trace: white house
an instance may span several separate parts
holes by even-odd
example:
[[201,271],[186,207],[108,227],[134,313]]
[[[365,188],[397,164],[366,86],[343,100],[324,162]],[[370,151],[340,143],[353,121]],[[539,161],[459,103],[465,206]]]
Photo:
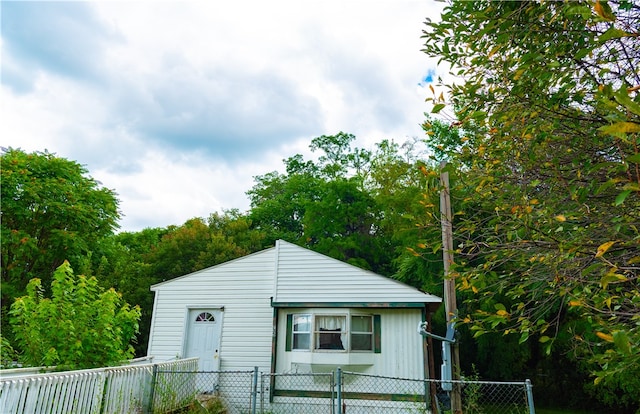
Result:
[[398,282],[284,241],[279,240],[274,247],[237,259],[152,286],[155,296],[148,352],[157,361],[196,356],[200,358],[200,370],[250,370],[257,366],[261,372],[282,373],[326,372],[336,368],[369,374],[421,379],[428,374],[427,352],[424,339],[415,331],[419,323],[440,305],[441,299]]

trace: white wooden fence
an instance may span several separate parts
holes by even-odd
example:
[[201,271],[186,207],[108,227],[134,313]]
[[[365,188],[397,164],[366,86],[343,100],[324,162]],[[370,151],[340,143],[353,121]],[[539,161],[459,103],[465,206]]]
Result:
[[[147,364],[31,375],[22,377],[0,378],[0,414],[20,414],[24,413],[43,414],[65,414],[69,413],[108,414],[143,413],[151,406],[149,398],[153,398],[152,386],[154,369],[163,370],[197,371],[198,358],[192,358],[153,364]],[[162,410],[162,400],[156,396],[153,406],[154,410]],[[175,397],[180,400],[189,399],[189,395]]]

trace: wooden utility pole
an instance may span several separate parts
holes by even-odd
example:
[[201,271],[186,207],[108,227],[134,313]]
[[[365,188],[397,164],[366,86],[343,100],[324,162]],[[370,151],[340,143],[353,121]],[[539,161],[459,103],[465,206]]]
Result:
[[[442,230],[444,272],[444,294],[446,317],[447,325],[451,324],[457,315],[457,308],[455,282],[455,277],[450,271],[451,264],[453,263],[453,243],[452,216],[450,200],[449,179],[449,173],[445,171],[446,162],[440,162],[441,172],[440,180],[441,184],[440,203]],[[452,374],[452,380],[456,381],[460,381],[460,371],[459,348],[457,341],[452,344],[451,356]],[[451,409],[452,413],[457,414],[462,413],[462,406],[461,399],[460,384],[456,382],[453,385],[451,393]]]

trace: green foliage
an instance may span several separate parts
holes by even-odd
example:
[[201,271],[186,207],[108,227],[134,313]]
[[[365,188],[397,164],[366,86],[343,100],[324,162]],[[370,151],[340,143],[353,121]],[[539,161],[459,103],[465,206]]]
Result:
[[135,233],[125,232],[103,239],[98,247],[88,259],[90,271],[85,270],[87,275],[95,276],[100,282],[103,287],[112,287],[123,294],[123,298],[127,303],[139,305],[141,312],[140,325],[140,334],[134,346],[137,356],[146,356],[153,303],[153,295],[148,288],[153,284],[158,282],[158,278],[153,274],[153,263],[147,259],[156,248],[162,238],[169,230],[162,228],[148,228]]
[[150,270],[158,282],[166,280],[225,262],[254,252],[263,248],[264,234],[259,230],[250,229],[252,222],[236,211],[229,211],[222,215],[215,213],[206,220],[199,218],[194,218],[187,221],[181,226],[170,227],[151,251],[146,254],[144,260],[152,266]]
[[[311,150],[320,152],[317,162],[307,161],[299,154],[285,160],[286,175],[274,172],[256,178],[256,185],[248,192],[251,202],[250,217],[255,228],[265,232],[270,243],[280,238],[381,274],[392,275],[400,269],[406,270],[413,266],[410,262],[417,259],[407,247],[415,246],[421,242],[421,229],[415,226],[413,220],[423,210],[417,206],[427,179],[419,167],[426,170],[417,160],[416,142],[407,142],[402,147],[393,142],[383,141],[372,151],[352,147],[353,135],[341,132],[335,135],[314,138],[310,146]],[[415,278],[407,272],[401,272],[396,277],[421,288],[432,274]]]
[[23,362],[31,366],[56,366],[60,369],[80,369],[114,365],[133,357],[133,348],[130,344],[137,334],[140,315],[139,306],[132,307],[122,300],[122,296],[113,289],[103,290],[94,277],[76,276],[66,260],[55,272],[51,287],[51,298],[45,297],[41,279],[32,279],[27,286],[27,294],[16,299],[10,309],[11,323]]
[[[303,230],[302,219],[306,211],[307,204],[319,198],[318,191],[319,180],[313,175],[305,171],[301,172],[295,171],[287,175],[272,172],[255,178],[256,183],[252,189],[247,192],[251,201],[250,217],[254,227],[266,233],[268,242],[274,243],[277,238],[293,242],[299,242],[303,237]],[[288,167],[298,159],[294,158],[288,160]]]
[[5,337],[0,336],[0,369],[4,369],[13,368],[17,362],[19,356],[10,343]]
[[[432,144],[449,160],[454,168],[455,223],[458,285],[467,299],[465,305],[469,312],[463,316],[477,337],[493,331],[517,335],[521,344],[536,339],[550,354],[556,345],[569,344],[573,358],[585,362],[601,386],[597,396],[606,403],[616,400],[630,408],[640,406],[640,318],[639,314],[640,212],[640,110],[640,35],[640,5],[636,1],[516,2],[451,2],[445,9],[440,22],[428,23],[424,35],[426,53],[449,63],[453,74],[463,80],[446,85],[449,103],[460,121],[451,125],[459,130],[460,140],[439,139],[439,130],[426,122]],[[434,103],[441,104],[442,98],[434,98]]]
[[101,238],[113,234],[119,218],[118,201],[113,191],[102,187],[98,182],[87,176],[87,170],[78,163],[61,158],[47,152],[26,153],[18,149],[3,149],[0,161],[2,211],[1,234],[1,256],[3,265],[1,270],[2,292],[2,334],[9,338],[11,334],[7,327],[6,312],[13,299],[24,294],[28,281],[33,278],[41,278],[45,286],[49,285],[54,270],[66,260],[78,266],[80,259],[94,249]]

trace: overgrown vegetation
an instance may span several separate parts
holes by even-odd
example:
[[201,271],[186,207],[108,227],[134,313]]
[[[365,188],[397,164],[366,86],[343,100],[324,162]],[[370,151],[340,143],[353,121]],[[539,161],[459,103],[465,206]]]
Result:
[[548,356],[559,350],[583,373],[587,372],[596,380],[588,389],[604,403],[632,411],[640,408],[640,317],[639,306],[640,220],[640,32],[640,4],[636,1],[594,1],[565,2],[451,2],[445,9],[440,22],[428,23],[424,36],[426,53],[450,64],[452,80],[443,83],[443,95],[433,94],[434,113],[449,107],[456,121],[449,126],[460,131],[455,138],[428,122],[424,125],[433,146],[450,162],[457,213],[455,222],[458,287],[467,298],[460,320],[468,324],[477,339],[491,332],[517,336],[522,347],[536,340]]
[[[152,305],[151,285],[266,248],[281,238],[434,293],[442,295],[441,234],[439,216],[439,160],[448,161],[454,209],[455,263],[460,310],[459,340],[464,372],[475,362],[480,378],[498,380],[531,378],[541,403],[627,412],[640,409],[640,290],[638,278],[640,259],[640,64],[640,2],[623,0],[558,2],[450,2],[438,23],[426,22],[424,52],[450,65],[452,73],[439,85],[432,85],[434,112],[425,121],[426,140],[382,141],[373,149],[353,148],[354,136],[344,132],[312,138],[309,148],[318,156],[314,162],[296,154],[284,160],[283,172],[265,172],[247,192],[251,205],[249,212],[231,210],[189,220],[182,225],[115,234],[118,202],[113,191],[100,187],[79,164],[48,154],[6,149],[2,156],[2,257],[3,357],[10,344],[25,355],[31,346],[25,333],[8,331],[6,309],[15,298],[27,295],[15,311],[43,302],[54,270],[66,260],[87,277],[79,284],[97,293],[96,277],[104,288],[115,287],[125,302],[141,305],[140,335],[135,349],[140,356],[146,352]],[[434,319],[435,329],[444,332],[444,316],[440,312]],[[86,341],[81,347],[85,353],[101,344]],[[50,346],[41,354],[54,361]]]
[[27,294],[16,299],[10,310],[11,325],[15,334],[15,343],[21,349],[20,360],[28,366],[56,366],[60,370],[91,368],[116,365],[133,357],[134,349],[130,343],[138,332],[138,321],[141,313],[138,306],[130,307],[114,289],[105,290],[100,287],[96,279],[74,274],[68,262],[64,262],[54,273],[51,289],[51,298],[45,297],[44,290],[40,279],[32,279],[27,286]]

